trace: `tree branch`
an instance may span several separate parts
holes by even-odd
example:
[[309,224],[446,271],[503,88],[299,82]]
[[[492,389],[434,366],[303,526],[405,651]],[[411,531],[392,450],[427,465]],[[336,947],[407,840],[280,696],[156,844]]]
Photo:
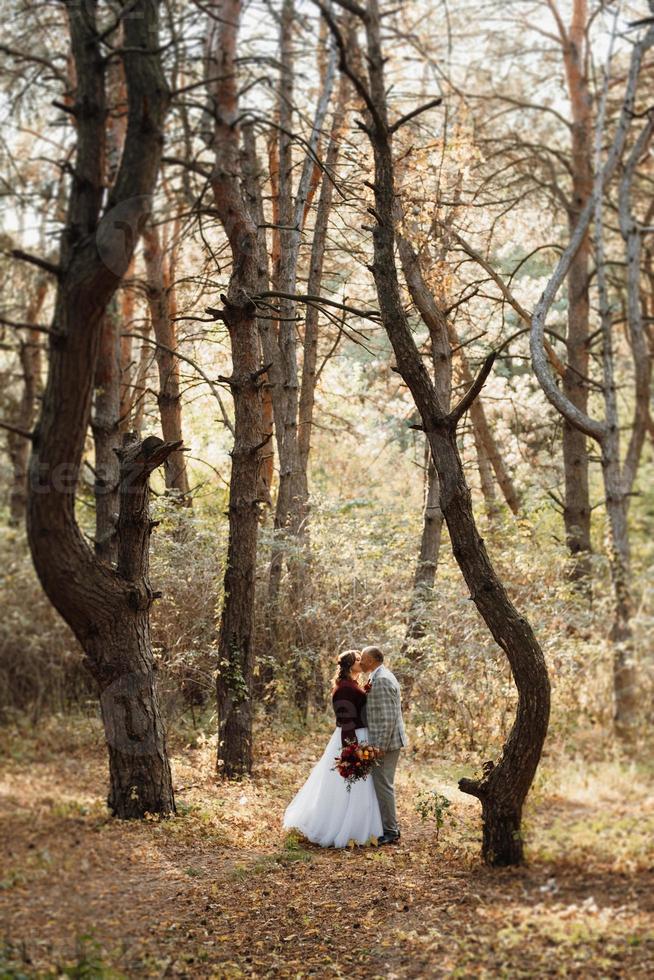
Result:
[[455,427],[462,416],[466,413],[481,391],[491,371],[497,355],[495,350],[488,355],[477,376],[470,387],[457,404],[446,417],[449,424]]
[[[469,256],[489,275],[498,287],[506,300],[518,314],[529,328],[531,327],[532,316],[519,302],[502,278],[490,264],[468,243],[460,236],[452,230],[452,236]],[[565,377],[565,367],[548,340],[544,338],[543,343],[550,362],[560,376]]]
[[393,134],[405,124],[414,118],[423,113],[442,104],[442,97],[437,97],[423,105],[418,107],[402,116],[394,123],[390,127],[390,133]]
[[50,328],[44,325],[12,320],[0,315],[0,324],[19,330],[33,330],[40,333],[49,334],[51,333]]
[[21,260],[40,268],[56,277],[60,276],[62,272],[61,267],[38,256],[33,255],[20,249],[11,249],[9,254],[14,258]]
[[315,295],[288,293],[275,291],[265,291],[257,294],[253,299],[260,300],[271,298],[288,299],[303,303],[308,303],[329,306],[362,318],[379,322],[380,318],[380,313],[375,310],[364,310],[334,301],[327,298]]
[[120,336],[136,338],[154,347],[165,351],[178,359],[183,361],[191,366],[206,383],[209,387],[212,393],[218,402],[224,424],[234,436],[234,428],[226,412],[215,383],[200,367],[195,361],[176,350],[160,343],[146,335],[134,332],[122,332]]
[[34,433],[0,420],[0,428],[17,435],[31,442],[34,437]]
[[598,169],[593,191],[580,215],[573,233],[533,313],[530,340],[532,362],[539,382],[547,398],[568,422],[600,443],[606,433],[606,423],[595,420],[580,410],[568,399],[555,382],[549,370],[544,347],[544,335],[546,318],[560,287],[585,236],[598,201],[621,156],[633,114],[638,79],[643,55],[654,42],[654,27],[650,26],[645,36],[632,49],[627,82],[616,131],[603,168]]

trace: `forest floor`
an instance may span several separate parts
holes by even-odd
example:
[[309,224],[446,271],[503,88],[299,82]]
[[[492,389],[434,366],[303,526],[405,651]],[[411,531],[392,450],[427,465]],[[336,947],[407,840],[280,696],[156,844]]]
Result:
[[[0,794],[2,865],[0,871],[0,978],[39,977],[337,977],[360,978],[459,977],[651,977],[654,973],[654,786],[635,768],[608,762],[585,768],[546,760],[526,816],[529,862],[521,869],[489,870],[479,862],[479,807],[455,788],[463,768],[408,751],[398,771],[402,845],[395,847],[322,850],[281,832],[282,811],[322,750],[326,732],[271,736],[261,729],[255,777],[241,784],[218,784],[212,770],[213,745],[201,737],[185,745],[173,739],[172,752],[180,815],[172,820],[122,823],[110,819],[105,808],[106,758],[96,721],[59,719],[39,726],[0,732],[0,752],[4,757]],[[452,800],[451,815],[437,842],[434,828],[422,822],[415,809],[417,792],[434,788]]]

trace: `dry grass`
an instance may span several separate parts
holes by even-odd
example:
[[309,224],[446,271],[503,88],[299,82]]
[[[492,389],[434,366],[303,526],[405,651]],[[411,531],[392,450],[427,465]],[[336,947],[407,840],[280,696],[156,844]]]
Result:
[[[404,841],[400,848],[325,852],[280,831],[283,809],[302,779],[325,734],[308,733],[299,740],[261,734],[255,778],[242,784],[217,784],[213,776],[211,739],[175,746],[174,767],[181,814],[174,820],[121,824],[109,818],[104,807],[105,761],[101,733],[95,722],[58,719],[38,730],[4,731],[5,770],[0,787],[3,847],[0,900],[5,945],[0,976],[139,977],[343,976],[352,977],[647,977],[654,961],[654,788],[642,774],[613,762],[582,772],[572,764],[543,772],[526,818],[530,862],[522,869],[491,871],[478,864],[478,806],[456,790],[457,767],[410,752],[401,768],[399,796]],[[435,787],[452,800],[452,818],[436,845],[432,828],[421,824],[413,808],[417,791]]]

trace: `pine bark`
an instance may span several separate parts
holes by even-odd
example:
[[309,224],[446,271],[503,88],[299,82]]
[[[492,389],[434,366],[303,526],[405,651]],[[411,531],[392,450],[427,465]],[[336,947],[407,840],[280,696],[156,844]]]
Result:
[[[133,430],[132,421],[132,412],[136,402],[136,372],[133,360],[134,352],[133,338],[131,334],[134,328],[134,288],[127,287],[122,290],[120,301],[121,310],[120,363],[120,392],[119,429],[121,436],[128,432]],[[127,280],[133,276],[134,267],[133,260],[126,275]]]
[[[589,86],[586,32],[588,23],[588,0],[574,0],[571,23],[567,33],[562,36],[564,65],[572,118],[571,139],[572,198],[568,212],[569,230],[572,235],[580,215],[591,196],[593,187],[592,158],[592,98]],[[591,512],[589,496],[589,461],[586,435],[564,418],[562,443],[565,489],[563,513],[567,544],[572,560],[570,575],[572,580],[587,582],[590,576],[591,532]],[[563,389],[567,397],[579,410],[586,412],[588,406],[589,328],[590,239],[587,234],[582,240],[570,266],[567,278],[568,293],[566,349],[566,365],[563,381]]]
[[[29,330],[25,339],[20,341],[19,355],[22,377],[22,384],[20,397],[10,420],[16,427],[24,432],[31,432],[37,415],[37,399],[41,385],[42,360],[41,353],[41,334],[35,330]],[[9,496],[9,525],[15,527],[19,526],[25,521],[27,497],[27,476],[30,446],[28,440],[18,433],[7,431],[7,446],[12,468],[12,475]],[[37,323],[47,292],[47,279],[43,276],[36,283],[33,296],[27,308],[26,323]]]
[[95,0],[82,5],[67,4],[76,82],[75,96],[77,140],[66,221],[61,242],[47,381],[29,465],[27,531],[35,567],[47,596],[73,630],[84,649],[87,664],[98,684],[109,752],[111,788],[109,803],[118,817],[142,817],[147,813],[174,813],[174,798],[163,729],[153,679],[153,660],[146,624],[153,596],[142,570],[147,567],[147,538],[141,526],[140,564],[133,569],[135,549],[124,544],[124,536],[136,532],[129,518],[130,507],[147,500],[147,475],[162,456],[143,451],[125,462],[122,490],[126,508],[120,527],[119,553],[132,555],[131,563],[110,567],[91,551],[75,520],[75,495],[92,406],[93,385],[105,313],[128,266],[143,222],[147,217],[160,163],[163,124],[169,99],[158,50],[158,5],[152,0],[141,0],[138,16],[124,19],[124,65],[129,106],[127,130],[120,166],[103,215],[107,106],[106,59],[101,47]]
[[239,139],[236,46],[242,8],[240,0],[212,0],[207,47],[207,92],[214,125],[213,137],[214,165],[210,179],[215,207],[229,241],[233,265],[227,297],[221,297],[224,309],[211,311],[226,324],[230,338],[232,361],[231,387],[235,413],[229,505],[229,533],[223,604],[218,643],[217,705],[219,718],[217,764],[219,774],[234,779],[252,772],[252,702],[254,659],[254,608],[259,510],[261,495],[262,452],[268,440],[263,433],[262,376],[256,308],[254,301],[259,274],[257,228],[244,198]]
[[[242,129],[243,144],[242,151],[243,189],[247,207],[257,228],[257,293],[266,293],[270,288],[270,272],[266,233],[266,222],[262,186],[264,177],[258,156],[254,128],[252,124],[245,124]],[[275,357],[272,328],[273,316],[272,310],[263,310],[258,317],[258,324],[263,364],[269,366],[267,371],[262,375],[262,395],[263,433],[271,435],[261,456],[261,479],[267,491],[267,503],[272,504],[270,497],[274,474],[274,443],[272,436],[274,429],[274,412],[272,391],[274,387],[271,371]]]
[[[156,342],[155,355],[159,378],[157,400],[160,416],[162,434],[165,441],[182,443],[183,439],[179,360],[176,355],[177,343],[175,292],[170,257],[164,256],[158,229],[152,223],[144,231],[144,257],[146,272],[146,295]],[[168,456],[164,470],[166,488],[176,502],[183,506],[191,506],[192,502],[190,495],[185,455],[181,449]]]
[[[475,386],[449,414],[444,412],[412,336],[400,294],[395,258],[395,201],[392,135],[388,120],[378,2],[367,0],[364,18],[367,42],[369,88],[355,80],[367,106],[367,128],[373,151],[375,168],[374,187],[376,223],[373,232],[374,259],[372,267],[382,318],[396,357],[398,370],[409,388],[422,419],[439,477],[441,506],[450,534],[454,555],[478,609],[497,642],[506,653],[518,691],[517,715],[498,764],[488,767],[480,780],[461,780],[459,788],[480,798],[484,823],[483,857],[492,865],[518,864],[524,855],[520,827],[522,808],[537,768],[548,726],[550,697],[549,682],[543,654],[527,620],[518,613],[500,581],[476,527],[471,500],[457,446],[456,425],[493,365],[490,357]],[[340,63],[347,70],[345,56]]]
[[149,512],[149,475],[179,449],[179,443],[166,443],[154,436],[140,442],[135,434],[126,434],[116,455],[120,460],[120,508],[117,529],[117,574],[129,589],[130,615],[120,617],[105,627],[101,635],[91,640],[97,675],[102,676],[101,705],[110,758],[110,789],[108,803],[114,813],[124,818],[138,818],[147,813],[175,813],[171,774],[157,696],[150,630],[149,611],[155,596],[149,580],[149,540],[153,525]]
[[91,427],[94,441],[95,549],[97,556],[108,563],[115,563],[117,555],[117,540],[116,536],[119,506],[119,493],[120,471],[117,450],[121,444],[120,424],[120,324],[117,306],[117,297],[113,296],[103,318],[100,343],[94,381],[94,409]]

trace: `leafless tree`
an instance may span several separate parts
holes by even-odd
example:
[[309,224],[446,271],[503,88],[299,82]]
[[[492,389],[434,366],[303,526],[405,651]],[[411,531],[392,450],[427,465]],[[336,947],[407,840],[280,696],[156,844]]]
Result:
[[[620,226],[626,244],[628,277],[628,320],[636,386],[634,415],[629,442],[623,461],[621,455],[621,440],[614,358],[614,342],[605,261],[603,206],[608,182],[622,156],[630,127],[636,112],[637,87],[643,58],[654,43],[654,29],[650,26],[633,46],[625,92],[615,134],[602,167],[600,153],[605,136],[603,113],[599,115],[596,129],[598,156],[593,192],[581,213],[569,245],[562,255],[533,314],[531,337],[532,360],[537,377],[548,399],[570,424],[595,441],[600,447],[605,491],[605,499],[611,535],[610,556],[615,599],[613,625],[615,726],[617,735],[628,745],[636,733],[638,702],[638,679],[633,642],[629,536],[627,519],[629,504],[647,428],[651,363],[643,328],[641,304],[639,246],[642,229],[632,210],[631,190],[634,171],[652,137],[651,112],[628,156],[620,189]],[[604,419],[597,420],[580,410],[555,383],[542,345],[547,314],[593,219],[595,223],[595,245],[602,344]],[[610,77],[606,74],[605,94]]]
[[450,534],[454,555],[471,592],[471,596],[500,647],[506,652],[519,695],[516,719],[498,764],[488,764],[481,780],[461,779],[459,788],[481,799],[484,828],[483,855],[488,862],[499,865],[520,863],[524,854],[520,829],[522,808],[537,767],[548,726],[550,691],[544,657],[529,624],[515,609],[496,573],[475,524],[469,489],[466,483],[456,441],[456,426],[478,393],[492,368],[494,357],[490,356],[470,389],[449,413],[444,409],[411,334],[401,296],[395,257],[396,235],[396,211],[393,149],[393,135],[407,118],[428,107],[421,107],[391,124],[388,113],[379,6],[376,0],[369,0],[364,7],[348,2],[342,5],[355,10],[365,30],[368,73],[367,82],[351,68],[342,32],[325,6],[320,6],[338,41],[341,55],[341,69],[348,74],[366,108],[365,130],[374,154],[373,262],[372,269],[383,323],[394,351],[398,369],[411,392],[428,439],[439,480],[440,505]]

